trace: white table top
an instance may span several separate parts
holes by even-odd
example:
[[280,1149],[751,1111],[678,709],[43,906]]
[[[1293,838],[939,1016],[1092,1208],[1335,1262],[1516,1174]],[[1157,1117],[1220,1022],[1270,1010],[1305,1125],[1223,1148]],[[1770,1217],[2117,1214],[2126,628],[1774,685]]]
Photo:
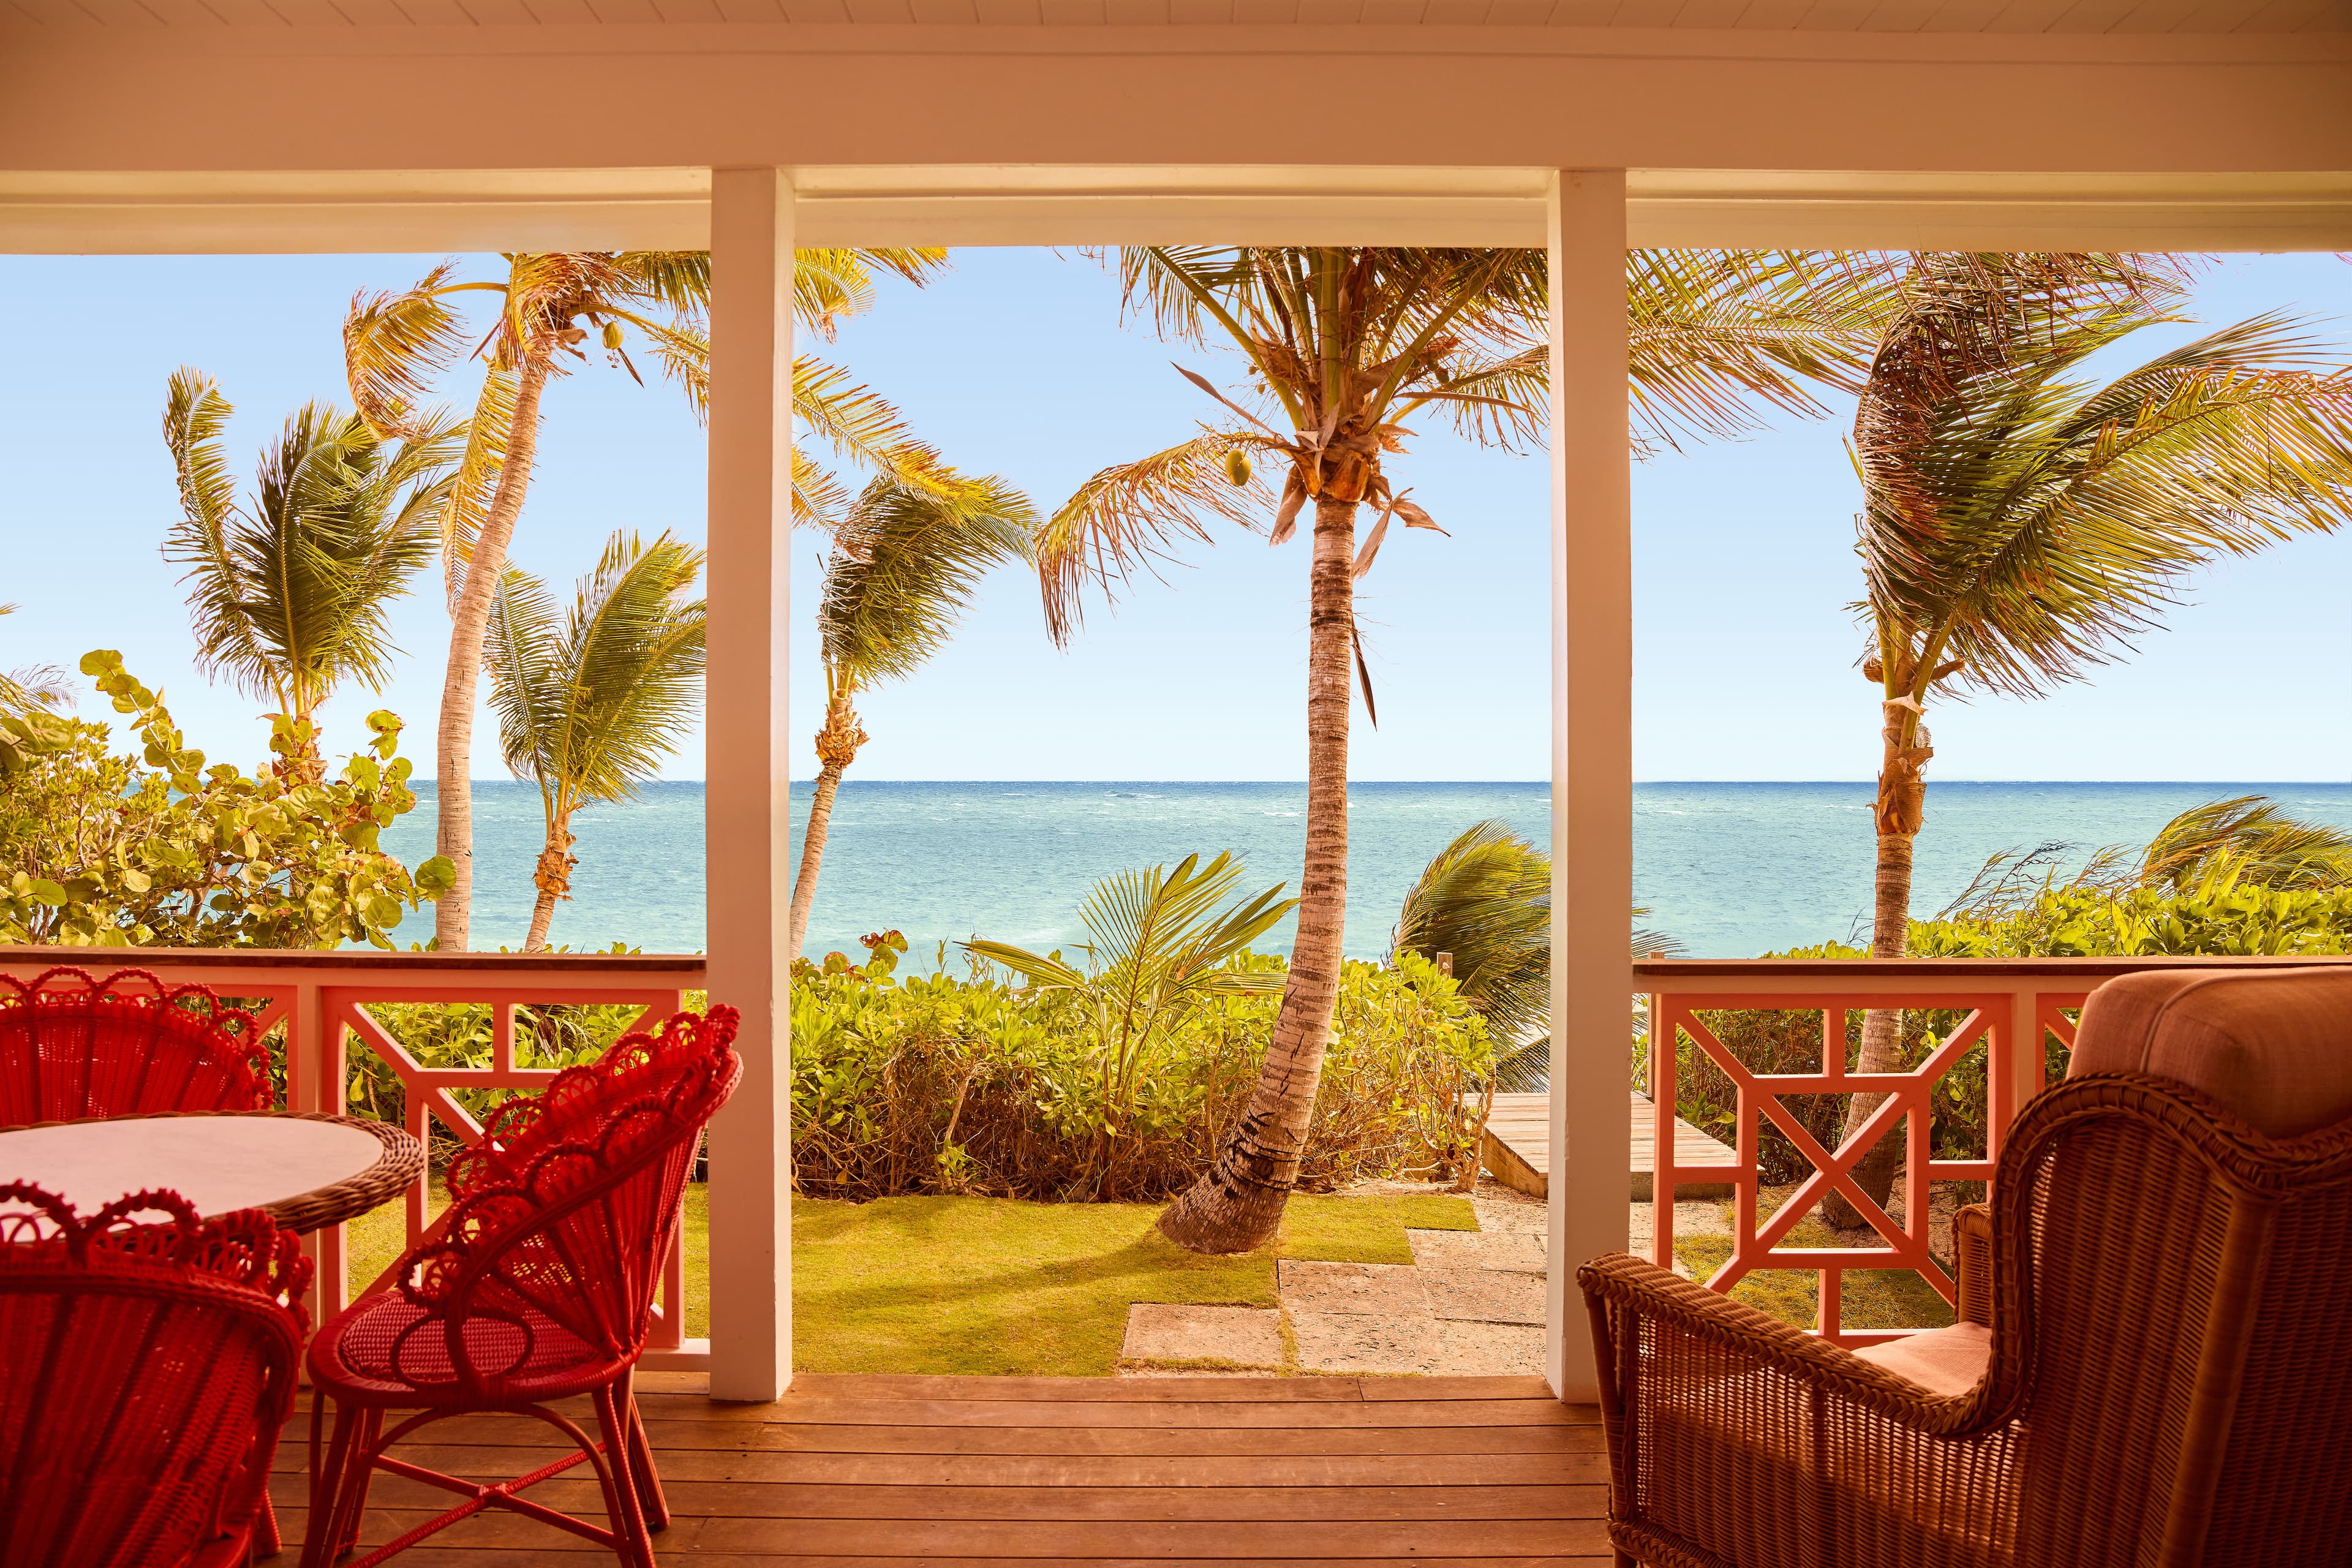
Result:
[[153,1189],[176,1190],[205,1218],[299,1196],[367,1171],[385,1156],[384,1143],[361,1129],[328,1121],[278,1116],[197,1114],[89,1121],[0,1131],[0,1182],[29,1181],[66,1198],[85,1215],[127,1194]]

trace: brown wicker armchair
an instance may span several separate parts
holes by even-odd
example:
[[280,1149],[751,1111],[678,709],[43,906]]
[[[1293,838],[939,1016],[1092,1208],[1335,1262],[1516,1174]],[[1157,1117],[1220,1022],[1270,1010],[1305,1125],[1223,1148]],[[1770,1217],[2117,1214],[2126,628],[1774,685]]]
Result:
[[1603,1256],[1580,1269],[1597,1341],[1612,1481],[1610,1534],[1621,1563],[1675,1568],[2292,1568],[2352,1564],[2352,1294],[2341,1274],[2352,1238],[2352,967],[2289,971],[2173,971],[2127,975],[2096,991],[2085,1008],[2068,1079],[2028,1105],[2003,1152],[1990,1211],[1968,1211],[1959,1228],[1961,1322],[1852,1353],[1626,1255]]

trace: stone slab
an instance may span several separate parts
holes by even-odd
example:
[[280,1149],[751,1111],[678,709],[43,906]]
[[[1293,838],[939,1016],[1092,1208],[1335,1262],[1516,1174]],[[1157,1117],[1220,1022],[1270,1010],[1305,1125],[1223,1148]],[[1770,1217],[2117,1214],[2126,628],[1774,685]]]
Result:
[[1284,1360],[1279,1310],[1271,1309],[1139,1303],[1131,1305],[1122,1351],[1123,1359],[1143,1361],[1217,1361],[1252,1367],[1280,1368]]
[[1422,1271],[1411,1265],[1381,1265],[1284,1260],[1278,1264],[1278,1288],[1284,1305],[1293,1312],[1405,1315],[1428,1313],[1430,1302],[1422,1284]]
[[1438,1362],[1447,1374],[1476,1376],[1532,1374],[1542,1375],[1546,1371],[1545,1331],[1540,1324],[1531,1325],[1442,1321],[1436,1323]]
[[1544,1238],[1539,1230],[1519,1230],[1487,1232],[1407,1229],[1407,1235],[1417,1266],[1426,1268],[1478,1268],[1541,1273],[1546,1264]]
[[1349,1373],[1426,1373],[1439,1370],[1441,1354],[1435,1323],[1423,1310],[1411,1315],[1292,1310],[1290,1315],[1301,1371]]
[[1492,1323],[1544,1324],[1545,1281],[1542,1275],[1478,1268],[1423,1269],[1423,1285],[1433,1318]]

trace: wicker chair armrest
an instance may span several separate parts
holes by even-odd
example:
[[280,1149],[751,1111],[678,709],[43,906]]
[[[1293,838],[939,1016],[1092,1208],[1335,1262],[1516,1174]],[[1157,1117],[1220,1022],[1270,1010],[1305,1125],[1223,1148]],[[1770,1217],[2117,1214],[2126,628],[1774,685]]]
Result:
[[1953,1241],[1957,1255],[1958,1321],[1991,1327],[1993,1322],[1994,1291],[1992,1210],[1989,1203],[1961,1206],[1955,1214]]
[[1578,1279],[1592,1310],[1604,1410],[1628,1403],[1643,1362],[1637,1352],[1639,1320],[1648,1319],[1770,1375],[1784,1377],[1864,1407],[1931,1436],[1962,1436],[1997,1422],[2003,1413],[1984,1389],[1959,1396],[1941,1397],[1831,1342],[1654,1265],[1622,1253],[1596,1258],[1578,1268]]

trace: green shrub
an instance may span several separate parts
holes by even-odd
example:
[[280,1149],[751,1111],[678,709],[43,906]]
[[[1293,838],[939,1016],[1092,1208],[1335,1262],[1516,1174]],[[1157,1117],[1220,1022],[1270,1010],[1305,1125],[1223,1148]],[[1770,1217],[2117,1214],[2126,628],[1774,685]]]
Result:
[[[1908,933],[1909,952],[1918,957],[1964,957],[2335,954],[2352,952],[2352,889],[2287,890],[2248,886],[2219,893],[2179,895],[2150,889],[2053,888],[1997,914],[1913,921]],[[1799,1075],[1821,1070],[1822,1021],[1820,1013],[1788,1011],[1706,1012],[1698,1018],[1752,1072]],[[1940,1080],[1932,1096],[1931,1141],[1937,1159],[1982,1159],[1988,1144],[1987,1056],[1976,1046]],[[1734,1141],[1736,1096],[1731,1080],[1685,1037],[1677,1042],[1676,1115],[1727,1142]],[[1914,1068],[1962,1019],[1957,1012],[1914,1010],[1905,1013],[1901,1065]],[[1812,1170],[1788,1138],[1767,1121],[1758,1148],[1766,1184],[1800,1181]],[[1844,1096],[1791,1097],[1782,1101],[1811,1135],[1832,1149],[1843,1121]],[[1764,955],[1769,958],[1840,958],[1867,961],[1865,950],[1829,943]],[[2053,1081],[2066,1070],[2065,1047],[2045,1037],[2045,1070]],[[1851,1068],[1858,1053],[1862,1014],[1846,1015],[1845,1061]],[[1647,1041],[1636,1037],[1637,1072],[1646,1072]]]
[[[1280,999],[1274,992],[1206,997],[1110,1072],[1097,1013],[1079,992],[1005,985],[984,965],[964,979],[944,973],[901,979],[886,963],[855,967],[836,954],[824,966],[799,964],[792,994],[794,1169],[803,1194],[834,1198],[956,1192],[1038,1199],[1139,1199],[1167,1195],[1195,1179],[1243,1108],[1255,1084]],[[1432,966],[1408,954],[1398,970],[1347,963],[1300,1185],[1320,1191],[1365,1175],[1460,1161],[1475,1135],[1492,1055],[1484,1023]],[[1244,952],[1233,962],[1255,973],[1280,972],[1281,958]]]

